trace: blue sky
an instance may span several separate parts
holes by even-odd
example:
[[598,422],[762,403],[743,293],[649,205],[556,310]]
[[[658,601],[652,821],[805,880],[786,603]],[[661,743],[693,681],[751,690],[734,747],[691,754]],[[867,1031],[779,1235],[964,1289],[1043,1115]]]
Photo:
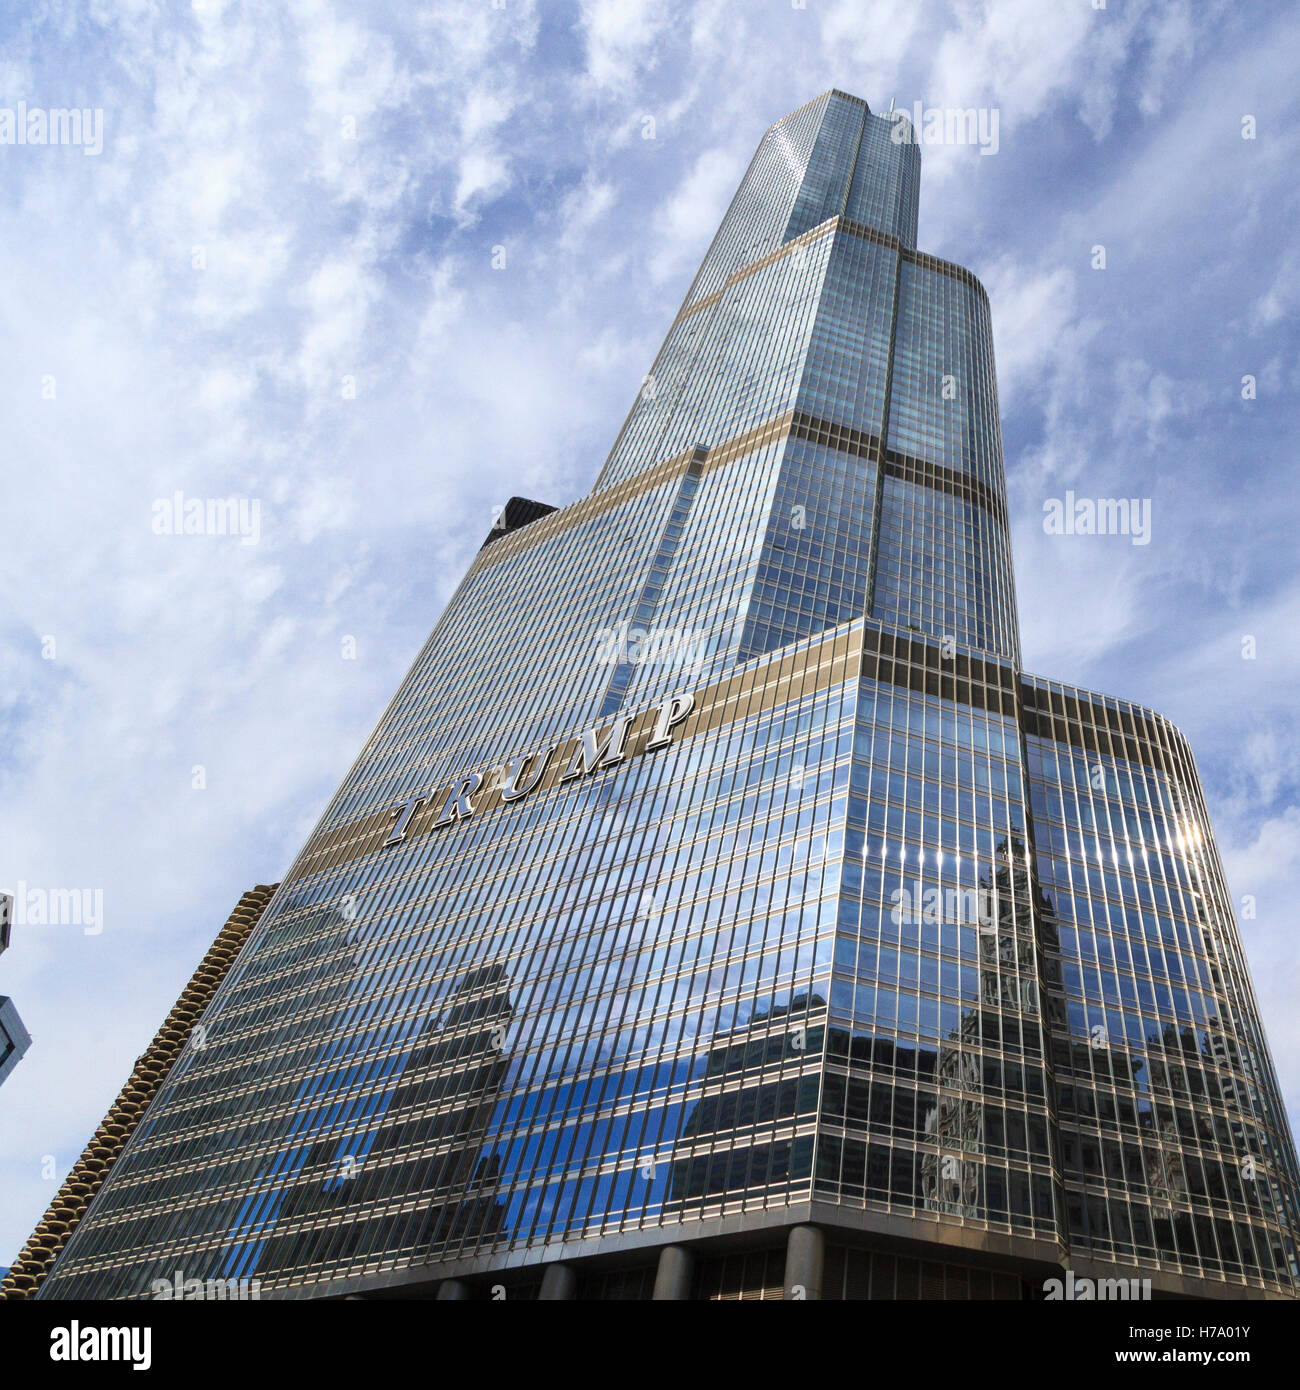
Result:
[[[999,112],[999,148],[923,147],[920,247],[973,268],[992,297],[1026,663],[1032,671],[1137,699],[1172,717],[1196,748],[1233,895],[1256,900],[1241,926],[1291,1115],[1300,1114],[1300,971],[1289,925],[1300,891],[1299,591],[1293,407],[1300,384],[1298,14],[1292,7],[1078,0],[890,5],[839,0],[580,3],[242,4],[85,0],[7,18],[0,39],[0,106],[100,108],[104,149],[0,146],[0,403],[5,421],[0,602],[0,885],[103,890],[103,930],[24,925],[0,964],[0,992],[13,995],[36,1043],[0,1091],[0,1265],[16,1252],[216,931],[246,887],[281,877],[508,495],[568,503],[590,485],[764,127],[832,85],[885,106],[985,107]],[[1043,534],[1043,501],[1065,495],[1151,499],[1152,541]],[[177,492],[259,501],[259,539],[155,534],[152,504]]]

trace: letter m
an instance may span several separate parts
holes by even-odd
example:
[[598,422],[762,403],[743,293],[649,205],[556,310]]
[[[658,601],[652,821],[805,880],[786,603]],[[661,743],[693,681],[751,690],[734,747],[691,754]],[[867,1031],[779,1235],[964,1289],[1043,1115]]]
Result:
[[58,888],[49,891],[51,925],[82,925],[81,894],[74,890]]
[[130,1330],[124,1327],[117,1328],[108,1327],[101,1331],[101,1360],[130,1360]]
[[51,109],[49,113],[49,144],[76,145],[81,144],[82,126],[81,109]]
[[225,499],[215,498],[207,500],[206,517],[206,528],[209,535],[239,535],[239,499],[235,497]]
[[594,729],[584,731],[575,750],[568,769],[562,777],[562,781],[568,781],[590,772],[596,768],[611,765],[624,759],[627,734],[635,716],[627,715],[616,719],[602,740],[598,740],[598,731]]
[[1099,534],[1110,535],[1125,535],[1129,533],[1128,499],[1100,498],[1097,504],[1097,530]]

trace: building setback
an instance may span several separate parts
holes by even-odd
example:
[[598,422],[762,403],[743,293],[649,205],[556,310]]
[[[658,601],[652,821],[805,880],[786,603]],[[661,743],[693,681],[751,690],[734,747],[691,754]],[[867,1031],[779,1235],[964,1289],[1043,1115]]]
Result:
[[262,1298],[403,1295],[467,1298],[1041,1298],[1051,1279],[1149,1279],[1157,1296],[1294,1297],[1296,1158],[1192,757],[1179,730],[1156,712],[1022,671],[988,297],[972,273],[915,249],[921,153],[905,120],[830,91],[768,129],[589,495],[559,510],[516,498],[504,510],[387,710],[203,1015],[206,1046],[180,1055],[40,1290],[41,1298],[147,1298],[153,1279],[260,1279]]

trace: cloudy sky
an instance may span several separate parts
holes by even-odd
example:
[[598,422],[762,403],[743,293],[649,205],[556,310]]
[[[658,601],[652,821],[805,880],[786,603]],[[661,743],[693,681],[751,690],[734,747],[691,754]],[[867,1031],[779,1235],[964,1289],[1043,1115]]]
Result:
[[[887,105],[996,109],[999,149],[924,148],[920,246],[975,270],[992,297],[1027,666],[1036,672],[1119,693],[1162,710],[1192,738],[1235,897],[1256,902],[1242,929],[1292,1116],[1300,1115],[1300,971],[1289,922],[1300,892],[1300,585],[1293,433],[1300,374],[1298,13],[1282,5],[1076,0],[887,4],[864,0],[537,0],[435,0],[418,5],[85,0],[8,15],[0,42],[0,109],[74,107],[103,111],[102,148],[0,145],[0,553],[0,887],[102,891],[102,930],[22,925],[0,971],[36,1042],[0,1092],[0,1265],[20,1247],[62,1177],[242,891],[281,876],[405,670],[506,496],[572,501],[589,486],[765,126],[832,85]],[[1043,501],[1076,495],[1151,499],[1152,539],[1044,535]],[[157,535],[155,503],[176,495],[257,501],[257,539]]]

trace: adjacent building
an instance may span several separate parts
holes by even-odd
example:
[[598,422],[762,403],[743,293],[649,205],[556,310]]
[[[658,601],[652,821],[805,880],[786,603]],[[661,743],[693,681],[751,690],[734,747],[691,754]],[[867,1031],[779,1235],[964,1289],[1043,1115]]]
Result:
[[0,1084],[4,1081],[30,1047],[31,1039],[11,999],[6,996],[0,996]]
[[[24,1025],[12,1000],[6,996],[0,996],[0,1084],[6,1079],[30,1047],[32,1039]],[[13,917],[13,898],[7,894],[0,893],[0,954],[7,950],[10,943]]]
[[260,885],[244,894],[219,932],[144,1053],[137,1058],[129,1078],[76,1162],[72,1165],[39,1224],[18,1255],[13,1266],[0,1271],[0,1299],[18,1301],[34,1297],[62,1249],[80,1223],[139,1126],[162,1081],[187,1050],[202,1049],[207,1039],[200,1018],[273,894],[275,885]]
[[905,120],[835,90],[777,122],[764,137],[589,495],[559,510],[516,498],[503,511],[381,720],[202,1016],[206,1045],[178,1057],[40,1289],[41,1298],[145,1298],[155,1278],[261,1279],[262,1297],[1035,1298],[1059,1275],[1148,1278],[1162,1297],[1294,1297],[1296,1290],[1297,1163],[1195,766],[1180,732],[1158,713],[1022,670],[988,296],[972,272],[916,249],[920,151]]

